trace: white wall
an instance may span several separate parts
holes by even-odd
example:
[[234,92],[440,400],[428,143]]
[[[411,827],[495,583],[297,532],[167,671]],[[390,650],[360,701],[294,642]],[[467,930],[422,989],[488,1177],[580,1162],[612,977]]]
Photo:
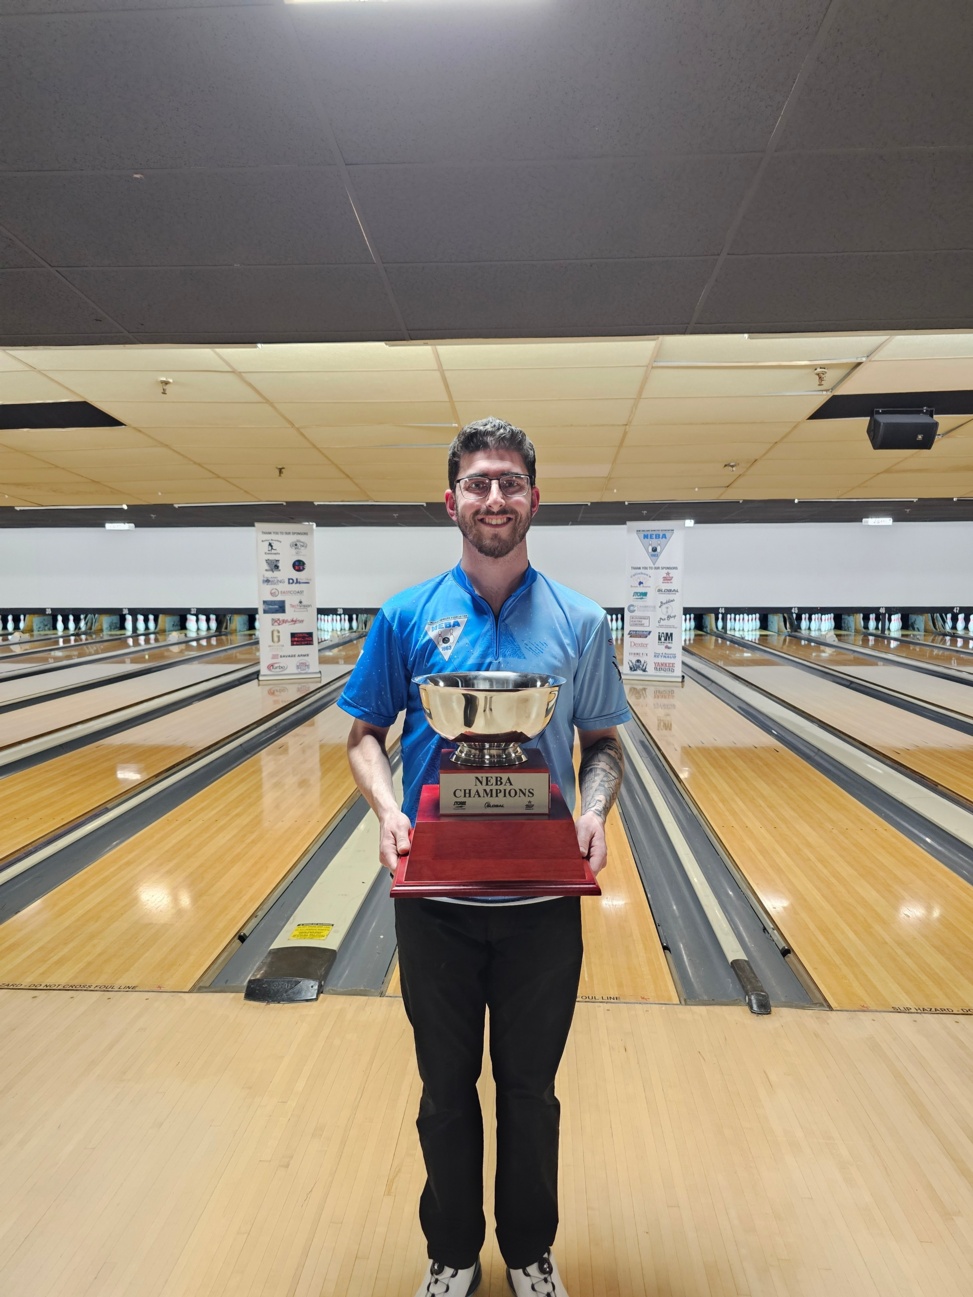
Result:
[[[686,532],[686,606],[896,605],[947,606],[973,604],[973,523],[915,523],[870,528],[860,524],[698,525]],[[255,548],[252,528],[138,529],[129,532],[83,529],[0,529],[0,609],[134,607],[153,609],[200,607],[252,609],[255,605]],[[452,566],[459,556],[459,534],[448,528],[350,528],[317,530],[318,604],[322,607],[374,607],[396,591]],[[536,527],[530,534],[531,559],[539,569],[611,607],[624,603],[624,527]]]

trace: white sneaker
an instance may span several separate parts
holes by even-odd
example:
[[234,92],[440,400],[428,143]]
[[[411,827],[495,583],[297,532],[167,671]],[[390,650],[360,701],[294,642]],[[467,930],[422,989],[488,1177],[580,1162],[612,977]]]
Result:
[[548,1250],[537,1262],[523,1269],[512,1270],[508,1268],[506,1273],[509,1286],[515,1297],[569,1297],[561,1279],[552,1253]]
[[480,1285],[482,1274],[479,1259],[473,1267],[457,1270],[435,1261],[431,1261],[425,1277],[415,1297],[470,1297]]

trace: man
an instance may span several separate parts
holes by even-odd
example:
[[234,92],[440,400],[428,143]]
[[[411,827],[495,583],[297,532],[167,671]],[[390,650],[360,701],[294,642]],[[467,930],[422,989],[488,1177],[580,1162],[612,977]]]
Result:
[[[413,1029],[423,1091],[417,1123],[427,1176],[419,1208],[430,1264],[416,1297],[469,1297],[480,1283],[479,1252],[485,1237],[482,1191],[483,1129],[476,1084],[482,1065],[485,1008],[490,1010],[490,1052],[497,1093],[496,1229],[510,1287],[517,1297],[568,1297],[551,1252],[558,1221],[557,1184],[559,1109],[553,1084],[573,1016],[582,959],[581,918],[579,897],[462,899],[396,899],[396,930],[403,1001]],[[622,753],[615,726],[629,717],[606,616],[594,602],[538,574],[528,563],[526,536],[539,503],[533,446],[521,430],[492,417],[466,426],[449,449],[446,509],[463,534],[462,560],[453,570],[395,596],[381,609],[339,705],[355,717],[347,747],[354,777],[379,819],[381,864],[393,872],[399,855],[407,853],[422,784],[437,782],[441,738],[426,724],[414,678],[439,671],[506,670],[550,673],[564,678],[552,720],[536,742],[572,810],[574,802],[573,742],[576,727],[582,751],[577,842],[595,874],[607,863],[604,823],[622,780]],[[397,807],[384,739],[400,711],[406,710],[402,741],[404,803]]]

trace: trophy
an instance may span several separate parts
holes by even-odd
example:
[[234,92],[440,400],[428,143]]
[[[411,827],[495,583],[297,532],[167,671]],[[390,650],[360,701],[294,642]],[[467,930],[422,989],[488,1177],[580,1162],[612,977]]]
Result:
[[391,890],[392,896],[522,896],[600,894],[600,889],[578,847],[573,819],[544,759],[536,752],[525,753],[520,745],[541,734],[552,717],[563,679],[550,675],[496,671],[425,675],[415,680],[427,721],[440,736],[458,746],[441,751],[438,783],[423,786],[409,854],[400,858]]

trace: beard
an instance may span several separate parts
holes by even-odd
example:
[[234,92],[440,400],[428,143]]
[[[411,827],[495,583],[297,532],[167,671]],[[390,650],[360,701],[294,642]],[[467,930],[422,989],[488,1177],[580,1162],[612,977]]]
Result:
[[525,538],[530,528],[532,519],[529,511],[524,517],[514,512],[512,526],[504,531],[495,533],[486,527],[478,526],[478,517],[483,516],[481,512],[471,514],[457,513],[457,524],[462,534],[482,556],[493,558],[502,558],[514,550]]

